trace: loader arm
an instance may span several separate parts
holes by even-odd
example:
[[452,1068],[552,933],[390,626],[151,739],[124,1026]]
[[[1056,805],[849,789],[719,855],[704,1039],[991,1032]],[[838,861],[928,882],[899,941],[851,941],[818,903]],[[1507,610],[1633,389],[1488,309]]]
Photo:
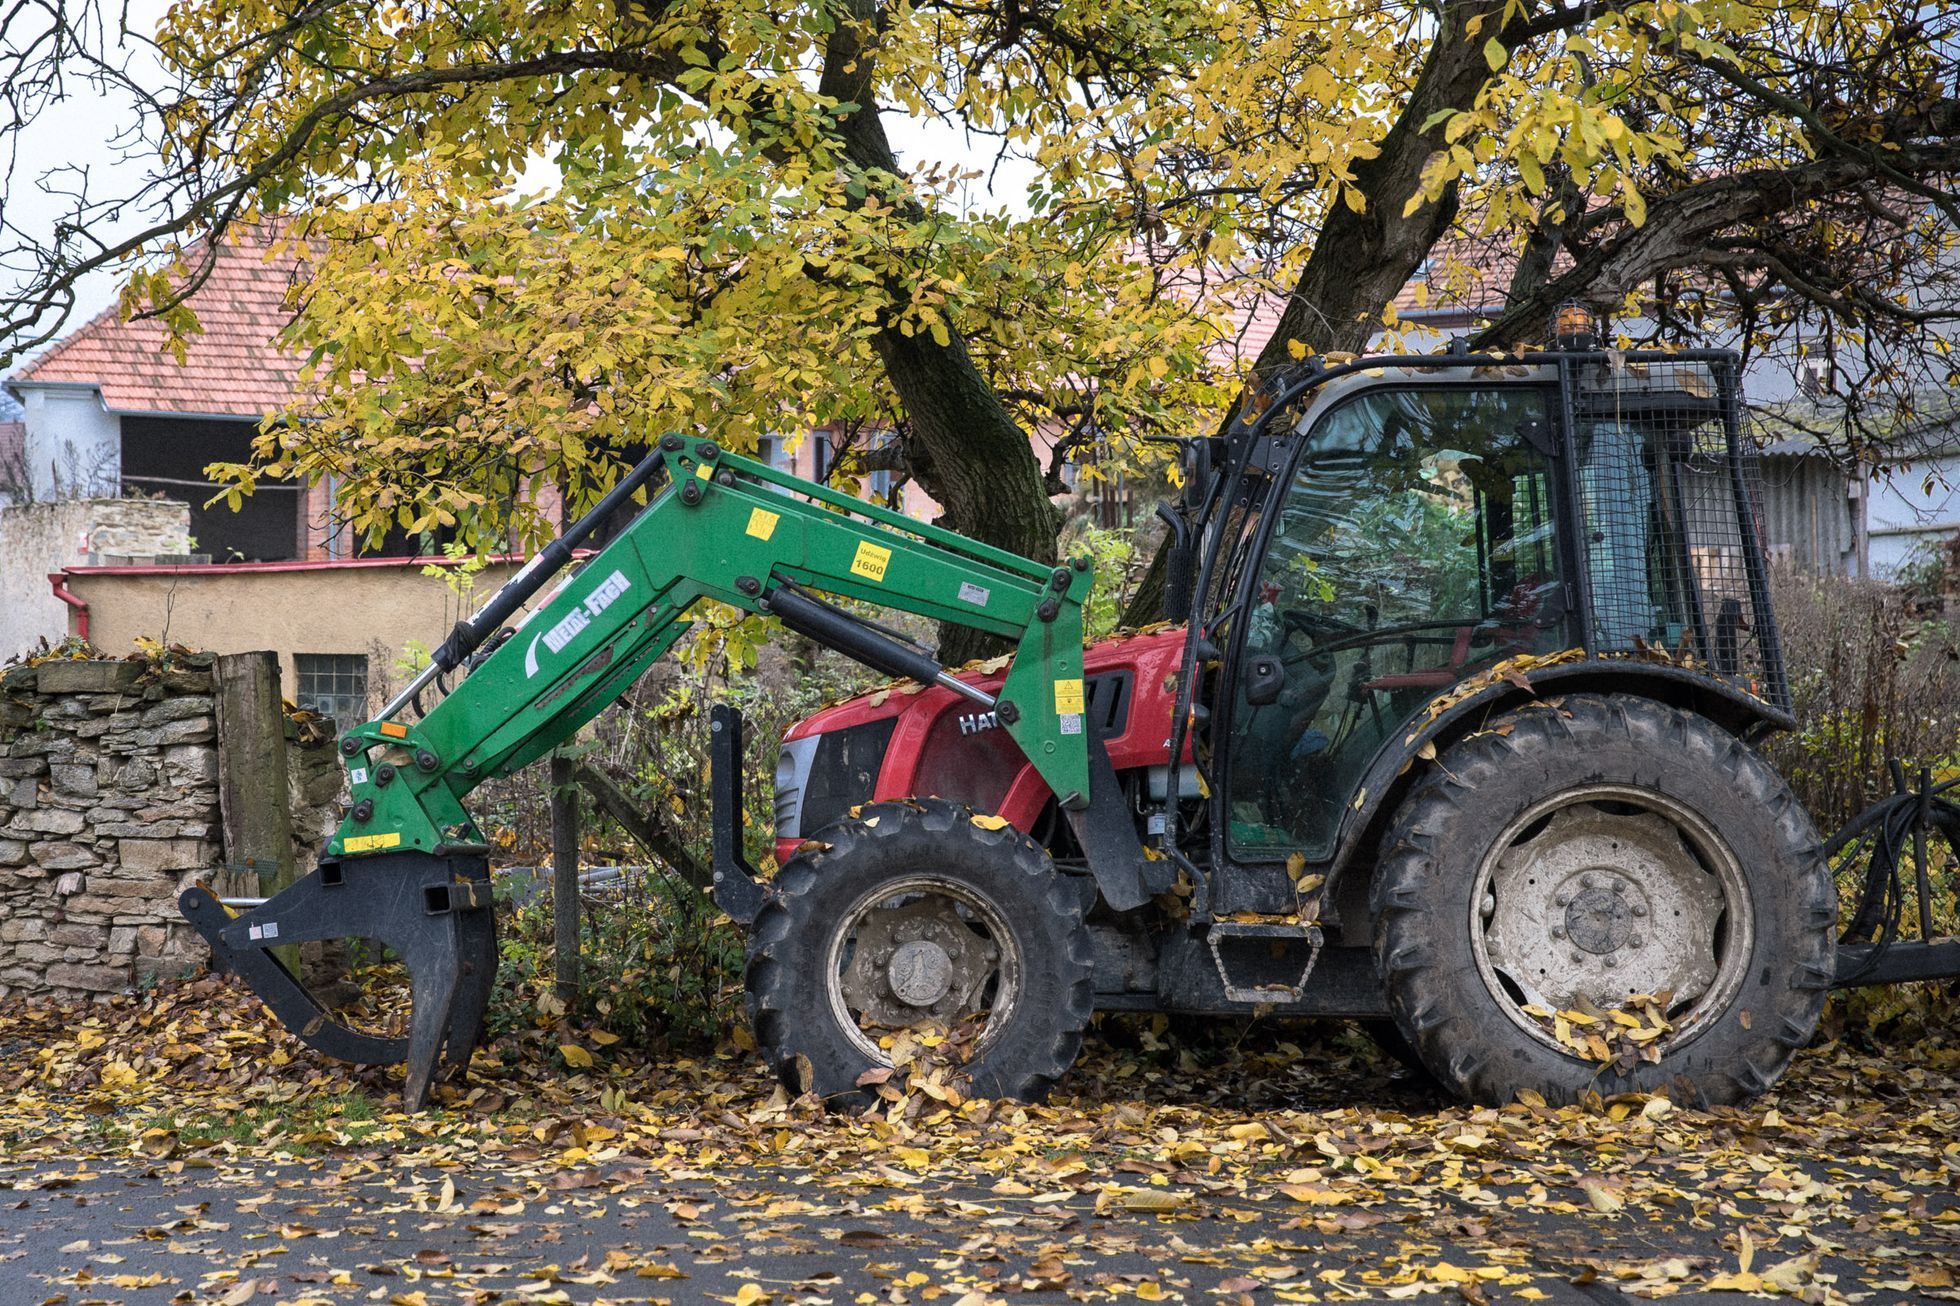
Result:
[[[517,574],[435,651],[430,665],[372,720],[348,732],[339,745],[350,776],[350,808],[315,870],[276,896],[236,914],[201,886],[184,892],[179,907],[211,944],[215,961],[243,975],[295,1035],[329,1056],[364,1062],[408,1061],[405,1105],[423,1106],[439,1061],[464,1066],[479,1035],[494,983],[496,954],[486,843],[463,801],[476,786],[524,766],[573,736],[687,631],[704,601],[779,617],[787,627],[891,675],[938,683],[991,709],[1082,831],[1098,831],[1090,864],[1111,899],[1138,906],[1154,888],[1106,757],[1085,727],[1081,606],[1092,582],[1086,560],[1053,569],[730,454],[711,441],[670,434],[602,502]],[[377,939],[409,964],[414,1002],[407,1038],[381,1038],[349,1028],[320,1006],[274,950],[283,944],[346,937]],[[1016,653],[998,698],[951,675],[927,652],[829,602],[827,594],[969,626],[1016,642]],[[506,625],[554,576],[572,565],[578,545],[665,472],[665,483],[620,535],[568,576],[517,628]],[[751,912],[762,891],[748,880],[716,890],[731,913]],[[464,677],[422,713],[421,697],[458,671]]]
[[[494,640],[510,607],[501,591],[482,611],[490,623],[461,625],[438,653],[438,663],[376,719],[349,732],[341,744],[351,777],[351,810],[326,851],[336,857],[407,848],[430,852],[483,840],[462,802],[471,789],[544,756],[610,704],[687,631],[702,600],[781,617],[789,627],[890,674],[944,683],[991,707],[990,696],[952,679],[925,651],[896,641],[810,593],[820,591],[982,630],[1015,641],[1018,648],[997,705],[1002,723],[1066,808],[1083,808],[1089,797],[1089,763],[1083,726],[1081,605],[1092,581],[1086,566],[1048,567],[846,496],[720,449],[714,442],[668,436],[653,457],[664,464],[668,483],[620,536],[593,557],[418,721],[394,719],[446,659],[453,666]],[[542,568],[512,580],[522,602],[553,574]]]

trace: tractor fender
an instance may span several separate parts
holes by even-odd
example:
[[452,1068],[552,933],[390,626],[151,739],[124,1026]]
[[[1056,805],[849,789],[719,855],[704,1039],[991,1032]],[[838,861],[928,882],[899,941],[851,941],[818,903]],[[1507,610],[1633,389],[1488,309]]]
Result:
[[1614,658],[1596,658],[1539,667],[1521,673],[1529,691],[1510,679],[1496,680],[1419,724],[1412,725],[1390,739],[1372,761],[1347,809],[1329,866],[1327,895],[1332,900],[1353,867],[1360,866],[1360,890],[1363,894],[1374,859],[1369,855],[1403,796],[1437,752],[1515,708],[1577,692],[1632,694],[1696,712],[1749,743],[1796,724],[1791,713],[1739,687],[1696,670],[1661,663]]

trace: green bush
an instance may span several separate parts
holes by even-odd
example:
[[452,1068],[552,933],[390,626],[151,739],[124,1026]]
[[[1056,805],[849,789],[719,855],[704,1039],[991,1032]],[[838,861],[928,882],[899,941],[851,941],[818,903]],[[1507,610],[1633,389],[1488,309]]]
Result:
[[1779,569],[1773,586],[1798,728],[1770,740],[1767,751],[1827,834],[1892,789],[1886,762],[1891,758],[1950,774],[1960,770],[1960,654],[1951,625],[1923,604],[1913,590],[1874,582],[1810,576]]
[[[1935,568],[1898,585],[1778,572],[1773,585],[1798,727],[1771,740],[1766,750],[1811,812],[1825,838],[1893,788],[1887,761],[1897,757],[1913,775],[1924,764],[1938,780],[1960,775],[1960,650],[1937,597],[1948,587]],[[1868,1046],[1949,1035],[1953,1008],[1944,982],[1847,989],[1835,995],[1824,1026],[1830,1035]],[[1935,938],[1960,929],[1960,852],[1936,836],[1927,845],[1928,908]],[[1920,937],[1916,865],[1909,845],[1900,862],[1899,938]],[[1838,868],[1840,918],[1848,926],[1859,907],[1865,862],[1843,857]]]
[[728,1034],[740,1011],[743,944],[739,930],[689,885],[659,871],[645,871],[582,895],[580,984],[577,1003],[568,1011],[555,995],[554,910],[548,892],[506,905],[500,913],[501,963],[490,1019],[492,1036],[525,1031],[563,1018],[578,1026],[606,1031],[622,1042],[649,1049],[699,1049],[712,1047]]

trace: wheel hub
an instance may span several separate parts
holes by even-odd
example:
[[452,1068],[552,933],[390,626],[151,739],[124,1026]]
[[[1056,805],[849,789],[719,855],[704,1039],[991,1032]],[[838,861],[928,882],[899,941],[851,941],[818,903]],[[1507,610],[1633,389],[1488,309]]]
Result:
[[887,980],[894,995],[901,1001],[914,1008],[930,1008],[941,1000],[951,989],[954,979],[954,969],[951,957],[937,943],[927,940],[915,940],[900,945],[894,953],[887,972]]
[[1566,934],[1575,945],[1593,954],[1611,955],[1634,939],[1634,909],[1628,898],[1629,883],[1616,875],[1611,875],[1605,887],[1596,884],[1598,877],[1588,874],[1582,878],[1588,882],[1576,893],[1566,892],[1554,897],[1555,906],[1562,898],[1567,901],[1564,916]]
[[1559,810],[1536,834],[1513,844],[1496,859],[1480,904],[1488,964],[1531,1002],[1557,1010],[1618,1007],[1631,994],[1671,994],[1670,1006],[1690,1002],[1709,990],[1717,974],[1717,944],[1726,904],[1719,882],[1702,864],[1671,820],[1654,812],[1631,813],[1584,802]]
[[926,893],[897,905],[872,905],[861,912],[851,932],[850,958],[838,977],[839,993],[846,1008],[863,1024],[900,1029],[925,1020],[950,1021],[982,1009],[989,981],[1000,967],[1000,951],[993,940],[967,923],[955,898],[941,893]]

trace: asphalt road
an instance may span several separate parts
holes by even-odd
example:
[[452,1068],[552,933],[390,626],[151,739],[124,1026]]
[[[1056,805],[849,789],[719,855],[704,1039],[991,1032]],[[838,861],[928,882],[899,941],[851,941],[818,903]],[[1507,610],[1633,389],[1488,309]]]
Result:
[[[506,1167],[398,1168],[382,1153],[306,1162],[87,1160],[0,1164],[6,1211],[0,1222],[0,1303],[310,1303],[567,1302],[900,1303],[1057,1302],[1112,1299],[1269,1302],[1395,1299],[1440,1293],[1446,1300],[1598,1303],[1651,1294],[1739,1267],[1735,1213],[1764,1233],[1749,1250],[1757,1273],[1785,1263],[1784,1284],[1806,1300],[1886,1303],[1953,1298],[1960,1265],[1960,1224],[1950,1189],[1900,1190],[1911,1181],[1816,1160],[1797,1168],[1846,1195],[1830,1219],[1777,1228],[1775,1205],[1635,1203],[1613,1212],[1591,1209],[1578,1191],[1562,1213],[1527,1204],[1524,1192],[1438,1193],[1427,1214],[1395,1204],[1330,1213],[1198,1193],[1178,1196],[1174,1210],[1130,1209],[1156,1199],[1051,1193],[1016,1195],[875,1169],[852,1175],[784,1167],[663,1173],[640,1161],[580,1168]],[[1685,1300],[1741,1302],[1737,1292],[1688,1292]]]

